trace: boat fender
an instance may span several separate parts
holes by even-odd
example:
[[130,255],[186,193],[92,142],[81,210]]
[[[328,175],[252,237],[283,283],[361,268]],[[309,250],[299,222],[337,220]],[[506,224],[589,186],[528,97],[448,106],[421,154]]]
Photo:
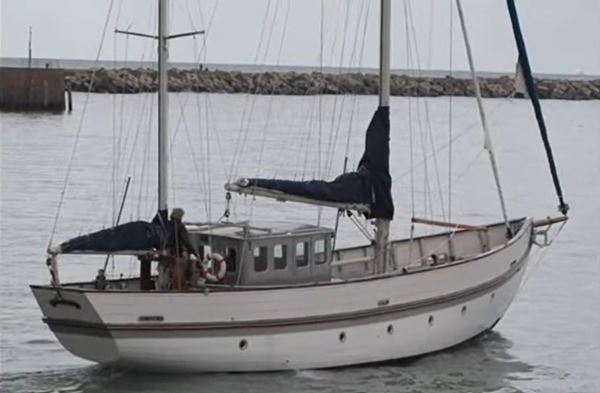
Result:
[[217,253],[213,253],[210,257],[210,261],[212,262],[212,272],[208,271],[209,270],[205,271],[205,277],[207,282],[214,283],[223,283],[225,276],[227,268],[226,266],[226,262],[224,258],[221,254]]

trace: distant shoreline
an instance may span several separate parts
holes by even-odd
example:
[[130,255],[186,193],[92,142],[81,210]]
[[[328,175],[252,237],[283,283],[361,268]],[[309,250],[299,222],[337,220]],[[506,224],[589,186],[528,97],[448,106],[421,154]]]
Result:
[[[70,70],[86,70],[103,68],[110,70],[126,68],[131,69],[156,69],[156,62],[150,61],[130,61],[102,59],[98,61],[93,60],[75,59],[33,58],[31,66],[35,68],[60,68]],[[231,72],[256,73],[284,73],[288,72],[307,73],[317,72],[321,69],[317,66],[301,65],[240,64],[228,63],[207,63],[202,65],[211,70],[217,70]],[[392,69],[392,73],[400,75],[407,75],[437,78],[441,78],[451,75],[458,78],[469,78],[470,74],[468,70],[418,69]],[[324,66],[321,71],[326,74],[339,74],[354,73],[377,74],[379,69],[375,67],[342,67]],[[596,75],[578,73],[568,74],[534,73],[535,77],[542,79],[581,80],[591,80],[600,79],[600,74]],[[0,67],[28,67],[28,59],[16,57],[0,57]],[[514,70],[506,71],[478,70],[478,76],[485,78],[495,78],[505,76],[514,77]],[[170,62],[170,68],[191,71],[198,70],[200,64],[193,62],[175,62]]]
[[[251,72],[208,70],[189,70],[169,69],[169,92],[194,92],[287,95],[345,94],[356,95],[376,95],[378,91],[378,78],[376,74],[355,72],[338,74],[311,72]],[[92,73],[94,78],[91,91],[97,93],[130,94],[157,91],[157,71],[147,68],[133,69],[129,68],[111,69],[100,68],[96,70],[81,70],[77,69],[65,70],[65,80],[72,91],[87,92],[90,88]],[[393,74],[391,80],[391,95],[396,96],[474,96],[472,81],[464,77],[446,77],[412,76]],[[600,99],[600,78],[591,80],[549,79],[543,78],[536,80],[540,97],[546,99],[585,100]],[[506,76],[480,78],[482,96],[489,98],[520,97],[515,92],[513,78]]]

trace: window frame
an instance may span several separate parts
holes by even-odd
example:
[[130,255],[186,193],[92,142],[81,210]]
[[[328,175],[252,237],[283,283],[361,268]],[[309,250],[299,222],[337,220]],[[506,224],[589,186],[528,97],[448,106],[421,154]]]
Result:
[[[307,268],[310,266],[310,257],[309,253],[310,245],[310,241],[305,239],[299,241],[295,241],[294,250],[294,257],[295,267],[298,268],[302,269]],[[298,261],[298,247],[301,243],[303,247],[303,264],[299,264]]]
[[[263,273],[268,271],[269,269],[269,247],[266,245],[256,245],[252,247],[253,265],[253,267],[254,273]],[[257,258],[261,256],[261,250],[263,250],[264,248],[264,269],[260,270],[257,269]],[[258,248],[259,252],[258,256],[254,253]]]
[[[317,266],[325,265],[327,262],[327,243],[324,238],[318,238],[313,241],[313,249],[312,247],[314,264]],[[322,253],[318,253],[323,255],[321,260],[316,256],[318,255],[317,250],[317,244],[319,244],[322,243],[323,247]]]
[[[277,271],[286,270],[288,266],[288,244],[284,243],[280,243],[273,245],[272,249],[273,251],[273,268]],[[277,257],[276,254],[276,249],[277,247],[281,247],[281,253],[282,253],[281,257]],[[278,265],[278,261],[282,261],[284,265]]]
[[[226,273],[236,273],[237,271],[238,264],[237,247],[227,246],[225,249],[225,257],[227,264],[227,268]],[[230,256],[232,252],[233,256],[233,260],[232,262]]]

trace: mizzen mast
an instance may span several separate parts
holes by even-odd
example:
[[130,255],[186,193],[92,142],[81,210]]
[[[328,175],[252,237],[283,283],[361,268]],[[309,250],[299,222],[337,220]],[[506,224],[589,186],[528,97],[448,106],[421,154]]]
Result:
[[168,196],[168,33],[168,0],[158,0],[158,78],[159,82],[158,97],[158,211],[166,212],[168,208],[167,202]]
[[[391,0],[381,0],[380,19],[380,67],[379,72],[380,76],[379,85],[379,106],[389,108],[390,102],[390,87],[391,29]],[[388,247],[389,241],[390,219],[386,218],[377,218],[376,223],[375,246],[375,265],[376,269],[375,273],[385,273],[388,261]]]

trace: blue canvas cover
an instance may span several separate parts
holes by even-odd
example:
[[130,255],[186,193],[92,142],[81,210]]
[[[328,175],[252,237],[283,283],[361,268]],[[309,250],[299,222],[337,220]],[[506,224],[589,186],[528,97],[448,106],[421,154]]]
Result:
[[60,246],[60,253],[85,252],[92,252],[107,253],[123,251],[149,251],[155,249],[162,249],[164,245],[165,233],[164,226],[161,221],[161,218],[158,213],[153,222],[141,221],[136,221],[123,224],[110,228],[77,237],[64,242]]
[[393,219],[394,207],[391,192],[391,176],[389,170],[389,158],[390,154],[389,143],[390,130],[389,107],[379,107],[372,118],[366,133],[365,150],[356,171],[340,175],[332,181],[315,180],[307,181],[298,181],[256,178],[248,179],[248,187],[259,187],[322,201],[345,203],[356,203],[369,205],[370,211],[369,218],[378,218]]

